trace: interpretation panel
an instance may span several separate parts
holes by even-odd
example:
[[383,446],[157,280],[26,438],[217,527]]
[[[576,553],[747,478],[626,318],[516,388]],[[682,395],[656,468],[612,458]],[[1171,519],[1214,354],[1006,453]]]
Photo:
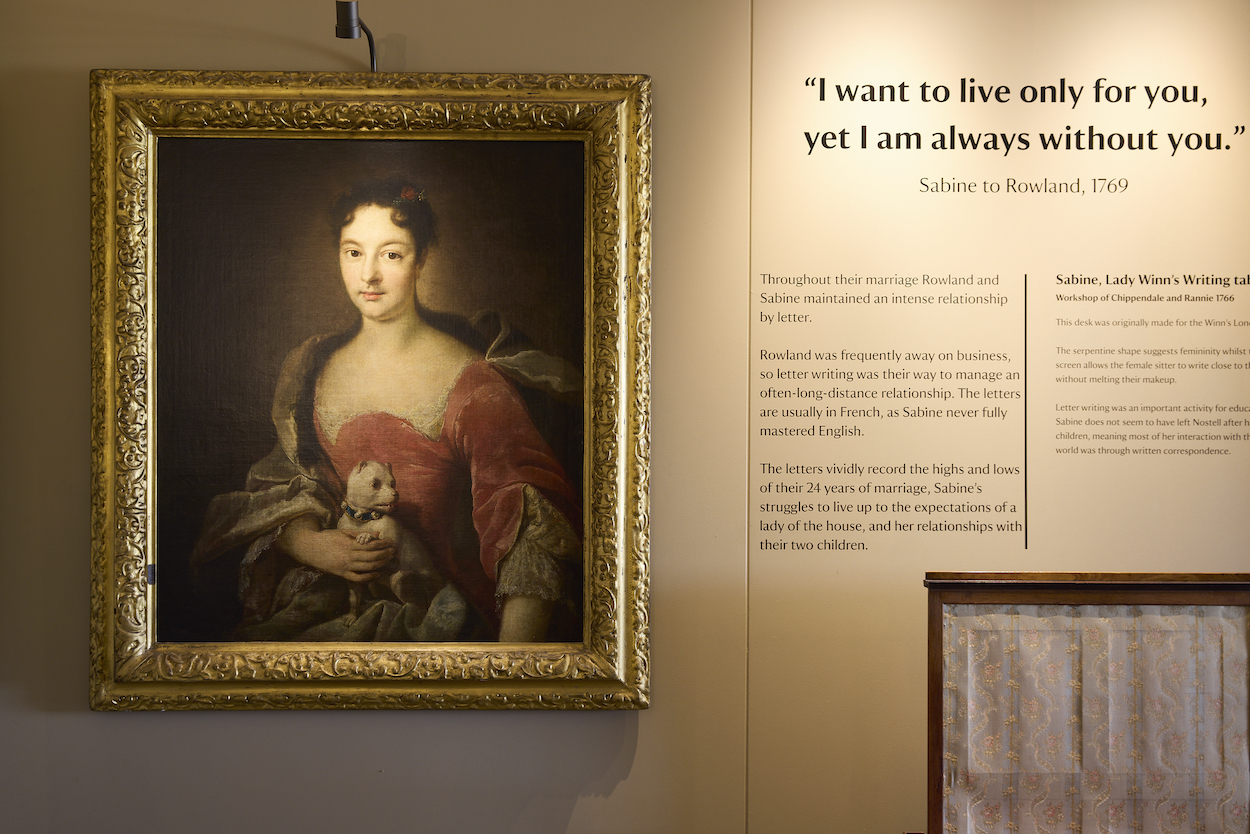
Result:
[[1243,2],[1160,3],[816,2],[774,0],[754,12],[749,491],[750,804],[753,831],[798,830],[819,818],[837,830],[918,831],[924,826],[924,572],[931,570],[1244,571],[1250,526],[1250,220],[1250,7]]

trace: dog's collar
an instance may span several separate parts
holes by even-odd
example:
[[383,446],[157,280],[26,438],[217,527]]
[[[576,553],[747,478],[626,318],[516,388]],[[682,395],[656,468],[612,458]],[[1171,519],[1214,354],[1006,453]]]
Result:
[[378,510],[360,510],[355,508],[345,500],[341,504],[344,513],[354,520],[364,522],[377,520],[383,517],[386,514]]

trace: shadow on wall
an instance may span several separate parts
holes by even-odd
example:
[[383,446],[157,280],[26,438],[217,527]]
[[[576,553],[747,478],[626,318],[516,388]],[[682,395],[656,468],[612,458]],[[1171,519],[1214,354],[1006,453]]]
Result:
[[[365,831],[374,823],[409,830],[402,822],[408,819],[423,831],[498,832],[548,834],[567,831],[579,798],[611,795],[632,769],[637,747],[639,713],[632,712],[477,713],[295,714],[252,716],[258,736],[247,769],[266,774],[266,788],[274,798],[248,822],[252,830],[282,830],[290,821],[290,803],[309,801],[319,803],[319,830]],[[355,802],[320,802],[309,782],[307,768],[291,771],[291,762],[325,761],[332,770],[335,796],[362,798]],[[253,758],[256,750],[265,750],[269,763]],[[221,749],[220,757],[237,756],[239,751]],[[219,823],[228,827],[229,813],[223,810]]]
[[[391,711],[343,713],[293,712],[92,715],[92,744],[82,747],[71,769],[84,776],[74,801],[45,812],[46,831],[87,830],[104,808],[138,832],[175,831],[192,834],[239,830],[345,832],[399,831],[530,834],[558,834],[569,831],[580,798],[610,796],[631,773],[637,749],[638,712],[502,712],[452,713]],[[140,752],[146,796],[142,803],[125,800],[111,780],[86,778],[115,766],[120,750]],[[139,723],[162,726],[145,729],[141,746],[134,745]],[[231,800],[190,802],[191,795]]]

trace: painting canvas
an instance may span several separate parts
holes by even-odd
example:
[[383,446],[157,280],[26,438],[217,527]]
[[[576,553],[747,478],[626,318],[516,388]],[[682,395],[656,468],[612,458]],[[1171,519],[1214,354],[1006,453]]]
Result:
[[[584,151],[580,141],[377,141],[172,138],[162,141],[156,170],[161,186],[157,228],[157,481],[157,548],[164,554],[192,554],[204,533],[204,511],[216,495],[244,488],[249,469],[271,453],[277,440],[271,409],[283,360],[312,337],[350,332],[361,319],[339,272],[339,232],[330,213],[333,202],[354,184],[395,175],[415,181],[437,220],[437,236],[419,273],[417,299],[432,322],[440,315],[480,338],[477,352],[485,354],[506,326],[508,337],[567,369],[562,389],[550,393],[529,385],[531,415],[542,409],[540,430],[571,489],[580,485],[583,428],[580,397],[584,363]],[[193,565],[191,559],[164,558],[156,588],[158,641],[230,639],[244,614],[238,592],[240,555],[225,552]],[[564,597],[569,609],[580,602],[580,570],[568,572]],[[299,636],[298,624],[268,632],[288,640]],[[575,617],[565,617],[566,639],[581,631]],[[305,631],[326,624],[310,614]],[[402,372],[387,372],[401,392]]]

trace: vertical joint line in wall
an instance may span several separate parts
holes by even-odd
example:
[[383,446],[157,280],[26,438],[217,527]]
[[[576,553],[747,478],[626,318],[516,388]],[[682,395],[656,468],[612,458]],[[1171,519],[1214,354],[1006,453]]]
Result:
[[748,155],[747,246],[747,280],[746,284],[748,321],[747,384],[746,388],[748,429],[746,439],[746,456],[747,470],[744,485],[748,492],[746,509],[748,526],[745,536],[744,640],[746,649],[744,661],[743,738],[743,834],[749,834],[751,815],[750,765],[751,665],[751,574],[750,485],[752,474],[752,457],[751,430],[753,422],[751,364],[754,331],[750,319],[752,309],[753,229],[754,216],[753,193],[754,177],[753,162],[754,54],[754,1],[748,0],[748,76],[747,83],[748,103],[747,126]]
[[1023,408],[1024,412],[1023,421],[1023,464],[1024,486],[1024,550],[1028,548],[1028,516],[1029,512],[1028,495],[1028,353],[1028,320],[1027,309],[1028,303],[1027,280],[1027,273],[1025,273],[1023,284],[1023,336],[1024,366],[1023,375],[1024,381]]

